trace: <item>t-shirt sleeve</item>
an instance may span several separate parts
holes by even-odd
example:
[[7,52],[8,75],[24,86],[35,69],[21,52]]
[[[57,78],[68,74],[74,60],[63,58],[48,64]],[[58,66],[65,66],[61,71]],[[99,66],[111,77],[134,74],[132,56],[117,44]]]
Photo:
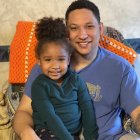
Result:
[[140,81],[139,81],[136,73],[134,69],[134,68],[129,67],[131,68],[128,70],[127,71],[124,75],[122,81],[121,86],[120,90],[121,88],[120,95],[120,102],[121,106],[125,111],[126,113],[131,114],[131,113],[134,109],[140,105]]
[[25,85],[24,92],[27,96],[31,97],[31,86],[33,82],[38,75],[42,73],[41,69],[38,64],[35,64],[31,71],[29,76]]

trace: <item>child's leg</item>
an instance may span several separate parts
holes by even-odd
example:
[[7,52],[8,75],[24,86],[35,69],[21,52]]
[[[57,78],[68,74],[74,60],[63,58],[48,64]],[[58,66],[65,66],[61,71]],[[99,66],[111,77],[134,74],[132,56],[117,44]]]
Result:
[[79,136],[74,136],[74,140],[80,140]]
[[55,136],[49,131],[45,129],[40,130],[36,131],[37,135],[39,136],[41,140],[57,140]]
[[[36,131],[37,135],[39,136],[41,140],[58,140],[52,133],[52,132],[45,129],[40,130]],[[79,136],[78,135],[74,135],[74,140],[81,140]]]
[[81,135],[82,131],[77,132],[74,136],[73,134],[74,140],[83,140],[85,139],[81,139]]

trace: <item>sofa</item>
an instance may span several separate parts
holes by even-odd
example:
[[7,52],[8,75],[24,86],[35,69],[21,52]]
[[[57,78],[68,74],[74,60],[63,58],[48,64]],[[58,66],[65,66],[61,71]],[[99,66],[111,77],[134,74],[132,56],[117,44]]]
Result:
[[[9,83],[9,74],[10,76],[9,69],[9,58],[11,50],[10,49],[11,45],[6,45],[4,46],[0,45],[0,140],[14,140],[15,138],[15,134],[12,129],[11,124],[12,126],[12,120],[14,116],[15,112],[16,109],[19,103],[23,93],[24,87],[24,83],[20,82],[21,83]],[[106,27],[104,33],[106,35],[110,37],[114,38],[120,42],[123,43],[136,51],[137,55],[137,57],[134,64],[134,67],[138,75],[138,76],[140,80],[140,38],[138,38],[124,39],[120,32],[115,29],[110,27]],[[133,131],[132,128],[133,127],[132,124],[131,120],[128,115],[124,114],[126,115],[123,114],[124,121],[122,121],[124,126],[127,131]],[[5,112],[1,114],[1,110],[4,110]],[[5,132],[5,130],[7,135],[3,136],[2,136]],[[2,94],[3,92],[3,96]],[[3,100],[4,98],[4,102]]]

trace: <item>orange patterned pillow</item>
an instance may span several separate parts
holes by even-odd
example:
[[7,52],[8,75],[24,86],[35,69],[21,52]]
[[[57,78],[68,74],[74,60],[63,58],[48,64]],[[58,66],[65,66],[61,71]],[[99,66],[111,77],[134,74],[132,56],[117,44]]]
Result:
[[[12,83],[25,83],[31,70],[33,66],[36,62],[35,54],[34,50],[36,46],[37,41],[34,33],[35,29],[35,22],[33,22],[19,21],[17,25],[16,31],[15,35],[11,44],[10,51],[10,63],[9,82]],[[105,48],[125,58],[132,64],[133,64],[135,59],[136,59],[136,53],[133,49],[128,47],[112,38],[106,36],[102,36],[100,40],[100,46]]]
[[10,64],[9,81],[11,83],[25,83],[32,68],[36,61],[35,57],[35,53],[34,51],[37,41],[34,33],[35,29],[35,24],[36,23],[32,22],[19,21],[16,28],[16,32],[10,47]]
[[130,64],[131,64],[133,65],[137,55],[137,53],[131,48],[116,40],[112,38],[106,36],[102,36],[100,39],[99,43],[101,44],[99,45],[106,49],[112,52],[113,52],[118,55],[124,58],[130,62]]

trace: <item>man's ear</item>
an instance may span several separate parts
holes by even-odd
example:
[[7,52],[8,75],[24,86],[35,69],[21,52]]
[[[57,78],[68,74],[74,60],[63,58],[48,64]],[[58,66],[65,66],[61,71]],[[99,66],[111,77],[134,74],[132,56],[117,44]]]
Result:
[[102,22],[100,22],[100,35],[102,36],[104,32],[104,26]]

